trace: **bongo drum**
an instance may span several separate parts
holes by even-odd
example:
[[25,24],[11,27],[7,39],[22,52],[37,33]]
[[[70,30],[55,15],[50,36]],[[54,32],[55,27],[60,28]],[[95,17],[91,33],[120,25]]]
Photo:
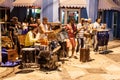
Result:
[[36,49],[34,48],[22,48],[21,52],[22,50],[22,62],[25,63],[34,63],[35,61],[35,57]]

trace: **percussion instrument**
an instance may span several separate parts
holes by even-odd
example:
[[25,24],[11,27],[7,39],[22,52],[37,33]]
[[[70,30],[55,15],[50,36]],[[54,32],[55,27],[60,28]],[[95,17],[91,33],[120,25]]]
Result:
[[35,57],[36,53],[35,55],[36,51],[36,48],[23,48],[21,49],[22,55],[22,62],[27,63],[34,63],[35,61]]
[[48,45],[49,43],[48,39],[46,38],[42,38],[44,39],[38,39],[40,40],[36,41],[42,45]]
[[83,62],[88,62],[90,57],[90,49],[88,48],[80,48],[80,61]]
[[35,43],[34,46],[37,50],[42,51],[48,50],[47,49],[48,46],[46,45],[41,45],[41,43]]
[[57,63],[58,60],[57,55],[50,51],[41,51],[39,55],[38,62],[40,64],[40,68],[44,68],[48,70],[53,70],[58,68],[56,67],[58,67],[56,63]]
[[103,30],[101,29],[102,30],[98,30],[97,33],[98,46],[101,46],[108,45],[109,38],[109,34],[107,29]]

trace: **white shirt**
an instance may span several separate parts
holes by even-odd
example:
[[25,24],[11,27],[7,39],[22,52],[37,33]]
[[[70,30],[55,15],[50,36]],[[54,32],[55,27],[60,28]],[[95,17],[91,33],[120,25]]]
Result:
[[97,22],[96,21],[93,25],[93,28],[98,29],[100,29],[100,24]]
[[42,30],[43,28],[45,32],[50,30],[48,30],[48,25],[46,23],[45,25],[41,23],[40,25],[42,28]]
[[[84,38],[84,29],[81,29],[83,27],[81,23],[77,24],[77,30],[80,30],[77,35],[77,38]],[[80,29],[81,29],[81,30]]]

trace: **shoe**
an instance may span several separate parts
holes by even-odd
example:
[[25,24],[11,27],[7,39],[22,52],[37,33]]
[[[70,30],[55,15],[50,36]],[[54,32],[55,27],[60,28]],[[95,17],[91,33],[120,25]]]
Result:
[[73,57],[76,59],[78,59],[78,57],[76,56]]
[[73,58],[73,56],[69,56],[69,58]]
[[80,51],[78,50],[76,50],[76,53]]
[[97,52],[97,50],[95,49],[92,51]]
[[58,72],[59,70],[61,73],[62,69],[63,68],[58,68]]

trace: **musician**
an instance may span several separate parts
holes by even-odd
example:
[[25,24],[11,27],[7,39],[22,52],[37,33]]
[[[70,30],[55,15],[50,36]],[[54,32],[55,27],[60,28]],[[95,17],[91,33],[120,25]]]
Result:
[[41,23],[41,21],[38,17],[35,22],[37,25],[39,27]]
[[95,23],[93,25],[94,37],[94,43],[93,41],[94,45],[93,43],[94,49],[94,51],[97,52],[98,51],[98,47],[97,36],[97,30],[101,29],[101,24],[100,26],[101,20],[100,18],[97,18]]
[[10,36],[13,42],[14,48],[16,48],[18,53],[18,57],[20,54],[20,43],[18,39],[19,29],[21,29],[21,25],[20,22],[19,22],[17,17],[12,17],[11,22],[9,29],[10,33]]
[[[80,49],[81,48],[85,47],[84,46],[84,34],[85,30],[84,25],[84,20],[85,22],[84,18],[81,18],[79,23],[77,25],[77,33],[78,31],[76,38],[77,36],[77,41],[78,43],[76,51],[77,53]],[[81,47],[80,48],[80,46],[81,46]]]
[[93,32],[93,24],[91,19],[90,17],[87,21],[88,26],[87,31],[88,35],[87,39],[87,43],[90,45],[92,45],[92,41],[94,33]]
[[31,24],[34,24],[35,22],[33,17],[32,16],[29,18],[29,22],[27,23]]
[[44,34],[47,34],[53,32],[51,26],[48,22],[48,18],[47,17],[43,17],[42,22],[40,25],[40,28]]
[[34,46],[34,43],[39,40],[40,33],[38,31],[37,24],[30,24],[30,28],[31,28],[29,32],[27,34],[25,40],[25,46],[28,47]]

